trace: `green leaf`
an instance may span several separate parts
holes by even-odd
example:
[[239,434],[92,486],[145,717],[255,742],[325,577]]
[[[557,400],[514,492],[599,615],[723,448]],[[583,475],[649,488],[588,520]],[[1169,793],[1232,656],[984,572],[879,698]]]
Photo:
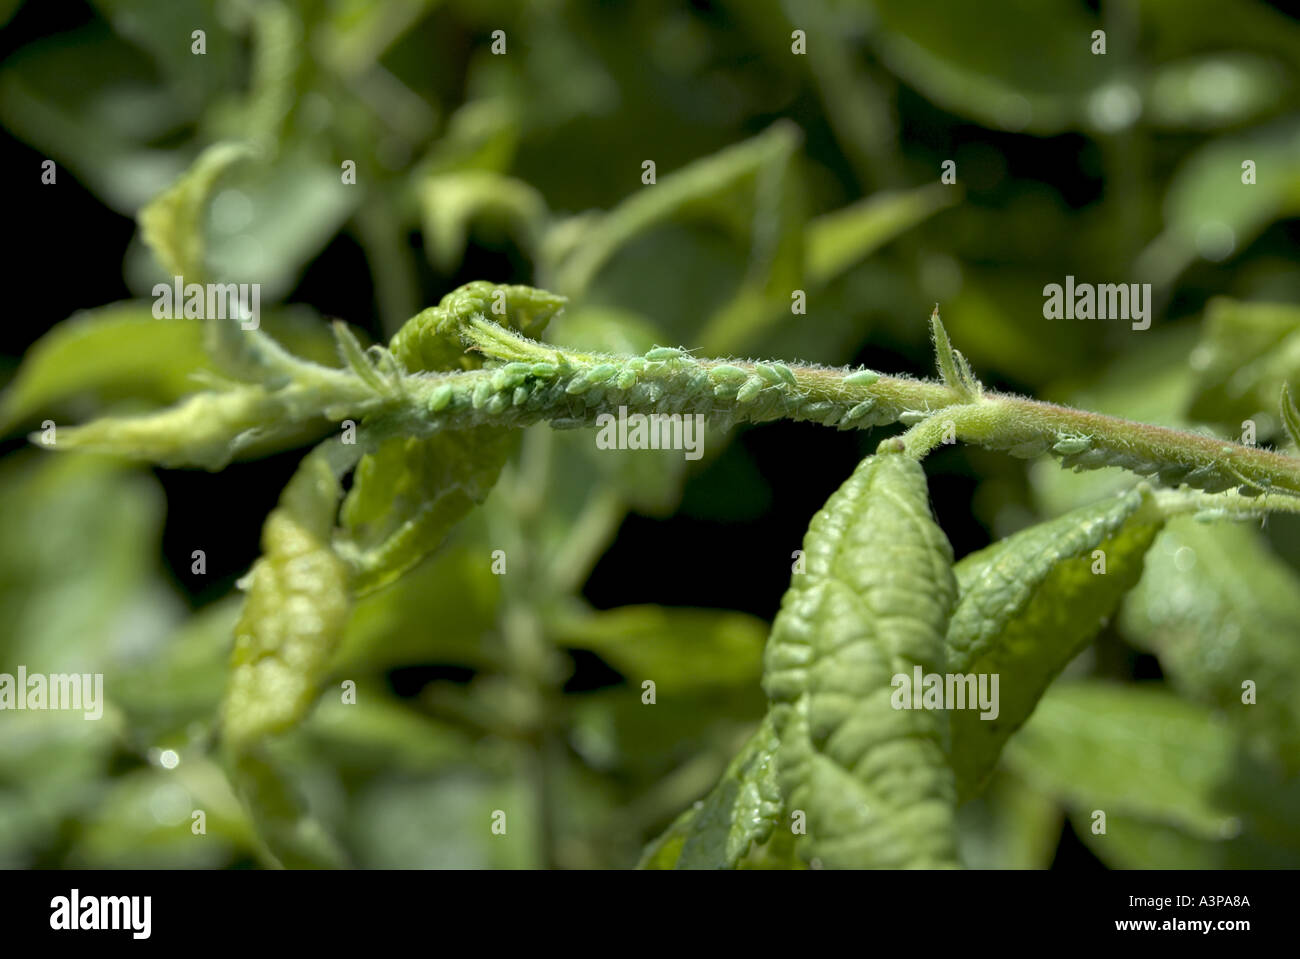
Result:
[[474,318],[487,319],[534,339],[540,336],[547,324],[566,304],[565,298],[532,287],[475,281],[460,287],[443,297],[437,306],[426,309],[409,320],[393,338],[389,346],[393,354],[410,372],[427,371],[444,371],[481,368],[482,362],[477,354],[467,353],[461,330]]
[[[1056,796],[1073,811],[1077,831],[1104,860],[1118,867],[1293,866],[1300,862],[1300,779],[1283,777],[1250,759],[1231,723],[1151,685],[1125,687],[1097,682],[1066,684],[1050,690],[1027,725],[1007,744],[1007,764],[1037,788]],[[1106,834],[1093,833],[1097,812],[1105,813]]]
[[548,213],[544,199],[534,188],[519,180],[482,169],[430,176],[420,186],[419,193],[427,251],[434,266],[445,273],[453,273],[459,266],[467,243],[469,224],[482,219],[507,228],[520,240],[523,249],[531,254],[535,251]]
[[199,283],[207,281],[203,221],[208,202],[219,180],[231,167],[253,155],[248,144],[226,142],[215,144],[204,150],[181,178],[142,209],[138,217],[142,237],[168,276],[181,277],[187,282]]
[[916,461],[894,452],[868,457],[815,516],[805,538],[806,573],[796,573],[775,621],[767,652],[764,686],[772,702],[773,722],[779,739],[778,770],[788,809],[807,811],[808,853],[829,868],[950,866],[956,863],[954,814],[956,794],[947,758],[948,718],[944,711],[897,709],[893,707],[893,677],[919,667],[926,673],[945,672],[944,633],[956,590],[951,567],[951,547],[931,516],[924,473]]
[[[342,529],[336,545],[358,571],[354,587],[360,595],[392,583],[441,544],[451,528],[489,494],[518,439],[517,432],[491,427],[441,432],[426,438],[395,437],[362,459],[342,511]],[[445,295],[438,306],[425,310],[407,322],[389,344],[394,358],[409,371],[472,369],[482,367],[481,355],[467,351],[460,332],[470,320],[490,318],[527,336],[537,336],[565,302],[564,298],[530,287],[497,285],[478,280]]]
[[0,74],[0,122],[16,136],[58,161],[60,179],[70,173],[113,210],[127,217],[183,172],[188,161],[183,150],[158,148],[152,144],[175,135],[179,128],[195,119],[178,94],[157,87],[155,71],[137,49],[113,36],[103,23],[98,22],[30,44],[6,59]]
[[1142,559],[1163,522],[1146,486],[1111,500],[1088,506],[1023,531],[963,559],[955,568],[960,595],[947,629],[947,660],[950,673],[992,677],[1000,678],[993,710],[966,707],[952,712],[952,762],[961,799],[976,795],[992,770],[1007,739],[1027,719],[1054,678],[1097,634],[1142,573]]
[[762,672],[763,645],[768,632],[767,623],[746,614],[730,611],[641,605],[560,617],[547,625],[556,642],[594,652],[638,686],[645,679],[653,679],[660,690],[690,690],[720,685],[739,685],[758,681]]
[[1292,444],[1300,448],[1300,409],[1297,408],[1287,385],[1283,384],[1279,403],[1281,417]]
[[259,284],[262,303],[281,301],[293,291],[307,265],[321,253],[363,201],[363,186],[343,183],[339,166],[310,144],[292,144],[285,147],[272,163],[249,163],[233,171],[223,183],[222,195],[232,202],[213,206],[205,228],[208,267],[215,276],[235,281]]
[[1282,388],[1300,377],[1300,307],[1290,304],[1247,303],[1216,297],[1206,309],[1202,338],[1192,357],[1194,391],[1187,414],[1197,420],[1221,425],[1239,434],[1246,419],[1255,420],[1258,441],[1281,435],[1282,424],[1274,418],[1274,405]]
[[[195,319],[155,319],[151,304],[129,301],[80,312],[53,327],[28,351],[16,376],[0,398],[0,431],[47,417],[55,420],[63,410],[97,412],[107,403],[125,400],[165,406],[201,389],[204,384],[198,373],[215,370],[213,362],[205,352],[205,326]],[[297,354],[320,364],[338,363],[327,327],[311,309],[296,308],[269,312],[262,316],[262,328]],[[250,331],[239,331],[238,336],[246,337]]]
[[5,432],[16,425],[29,421],[72,397],[89,393],[99,400],[129,396],[166,404],[197,388],[191,374],[209,365],[202,344],[202,324],[186,319],[156,320],[145,305],[124,303],[79,313],[50,330],[27,353],[17,375],[0,398],[0,431]]
[[961,805],[958,810],[959,847],[963,864],[971,869],[1047,869],[1051,867],[1060,839],[1064,815],[1057,803],[1025,782],[999,769],[980,796]]
[[[1187,517],[1172,521],[1148,555],[1142,581],[1125,602],[1120,623],[1126,638],[1158,656],[1163,672],[1181,693],[1222,711],[1293,772],[1300,771],[1300,701],[1293,692],[1300,687],[1300,577],[1267,547],[1256,530],[1239,524],[1204,524]],[[1248,704],[1244,684],[1254,683],[1254,702]]]
[[263,847],[263,854],[273,865],[291,869],[317,869],[344,868],[348,864],[343,851],[318,818],[307,809],[305,802],[293,783],[266,757],[256,752],[242,752],[231,760],[228,772],[237,794],[247,810]]
[[1234,810],[1215,797],[1222,783],[1233,775],[1235,738],[1229,725],[1213,720],[1203,709],[1157,689],[1121,686],[1097,682],[1079,682],[1058,686],[1043,697],[1033,717],[1006,747],[1009,766],[1036,786],[1057,796],[1072,806],[1175,823],[1206,837],[1226,837],[1234,831]]
[[235,751],[242,751],[263,737],[286,730],[301,721],[313,703],[347,623],[349,608],[349,569],[329,545],[336,509],[342,493],[338,477],[346,468],[344,459],[355,449],[331,442],[318,448],[305,459],[282,494],[279,505],[268,517],[263,530],[263,554],[245,581],[248,595],[237,626],[229,682],[222,707],[223,740]]
[[[79,826],[67,865],[76,868],[121,869],[227,868],[257,850],[257,839],[223,771],[209,759],[182,748],[179,763],[173,770],[160,767],[138,769],[117,777]],[[204,833],[195,835],[193,812],[202,810]]]
[[[1223,261],[1250,245],[1271,222],[1300,213],[1300,123],[1290,117],[1263,127],[1254,127],[1242,135],[1221,137],[1198,149],[1182,163],[1170,183],[1164,199],[1165,229],[1146,247],[1134,265],[1135,274],[1148,277],[1159,287],[1166,287],[1196,260]],[[1256,182],[1244,183],[1243,161],[1255,163]]]
[[195,394],[172,408],[141,416],[102,418],[78,427],[56,427],[53,444],[44,442],[43,433],[32,434],[31,441],[56,449],[107,453],[156,463],[168,467],[199,466],[214,472],[224,468],[232,459],[255,448],[254,444],[267,444],[284,448],[322,433],[324,423],[304,431],[305,420],[312,417],[305,409],[293,418],[285,418],[288,412],[284,399],[260,386],[240,386],[225,390]]
[[706,869],[735,868],[753,846],[764,844],[782,824],[782,800],[776,772],[777,740],[769,717],[761,724],[729,766],[718,785],[700,802],[681,816],[660,839],[647,848],[640,867],[656,869]]
[[961,198],[961,188],[942,184],[930,184],[915,189],[879,192],[857,202],[816,218],[809,222],[805,232],[805,270],[810,284],[817,286],[825,285],[890,241]]
[[[240,42],[230,32],[215,8],[202,0],[93,0],[93,5],[119,35],[135,44],[152,58],[167,81],[167,89],[183,99],[188,107],[196,112],[214,97],[239,85]],[[191,32],[202,29],[206,41],[205,52],[201,57],[192,52]]]
[[1092,30],[1101,24],[1083,9],[1064,0],[1016,0],[989,10],[957,3],[944,8],[942,15],[904,0],[882,0],[873,6],[877,18],[869,33],[882,61],[889,69],[941,108],[972,118],[988,127],[1050,135],[1089,122],[1088,97],[1101,76],[1090,51]]
[[[432,555],[389,588],[357,599],[352,617],[334,663],[334,675],[339,679],[415,663],[439,663],[469,667],[496,665],[486,636],[495,628],[502,578],[491,573],[490,550],[485,537],[465,535],[474,524],[472,517],[460,526],[445,548]],[[437,631],[427,628],[432,621],[439,624]]]
[[441,545],[450,530],[489,494],[519,437],[510,430],[482,428],[473,430],[443,432],[424,439],[397,437],[383,443],[375,452],[364,457],[356,470],[353,486],[344,503],[337,547],[356,569],[355,590],[359,596],[392,583]]
[[1282,106],[1289,83],[1286,70],[1281,61],[1251,52],[1225,50],[1156,65],[1147,81],[1148,89],[1144,101],[1144,116],[1155,126],[1176,129],[1208,130],[1239,126],[1249,122],[1258,122],[1261,116]]
[[653,226],[682,215],[704,215],[718,221],[738,236],[748,237],[753,223],[733,201],[736,194],[752,189],[760,170],[775,160],[780,161],[796,149],[802,136],[792,124],[778,123],[754,138],[696,161],[673,173],[661,173],[656,184],[641,186],[613,210],[593,223],[585,221],[583,239],[556,268],[552,286],[573,297],[583,293],[610,258],[633,238]]

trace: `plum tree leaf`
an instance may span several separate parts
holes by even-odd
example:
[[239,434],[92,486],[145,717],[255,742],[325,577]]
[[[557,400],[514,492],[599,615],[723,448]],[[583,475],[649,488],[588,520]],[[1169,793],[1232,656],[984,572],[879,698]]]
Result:
[[760,725],[729,765],[718,785],[701,801],[681,815],[661,837],[648,847],[641,862],[641,868],[660,869],[707,869],[736,868],[753,847],[764,845],[781,825],[783,806],[776,770],[777,740],[770,715]]
[[350,607],[349,567],[330,546],[341,489],[339,477],[348,467],[356,449],[331,440],[307,456],[284,491],[276,509],[269,515],[263,530],[263,553],[244,582],[249,592],[237,626],[229,682],[222,706],[222,733],[225,744],[240,752],[268,735],[284,731],[301,720],[314,701],[347,624]]
[[964,800],[978,793],[1009,736],[1023,723],[1054,678],[1097,633],[1142,573],[1142,559],[1164,520],[1145,485],[1116,498],[1085,507],[1020,532],[966,557],[954,567],[960,594],[947,629],[948,670],[954,674],[999,677],[996,713],[966,707],[952,712],[952,761],[959,794]]
[[778,772],[788,809],[807,811],[807,855],[832,868],[955,866],[954,777],[947,761],[948,717],[944,711],[894,709],[892,678],[920,666],[925,673],[944,673],[944,633],[956,590],[948,541],[931,516],[924,473],[915,459],[891,452],[866,458],[812,520],[804,542],[806,572],[796,573],[774,624],[767,652],[764,685],[772,704],[772,718],[779,741]]

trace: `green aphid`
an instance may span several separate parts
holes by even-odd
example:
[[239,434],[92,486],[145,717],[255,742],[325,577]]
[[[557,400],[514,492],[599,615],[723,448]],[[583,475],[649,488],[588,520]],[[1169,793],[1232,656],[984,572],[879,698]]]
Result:
[[449,384],[443,384],[436,389],[432,395],[429,402],[429,408],[431,412],[438,412],[447,407],[451,400],[454,392],[453,387]]
[[843,418],[842,423],[855,421],[869,414],[875,407],[875,398],[868,398],[850,409]]
[[592,388],[595,384],[586,379],[582,374],[573,378],[566,387],[566,393],[574,395],[585,393]]
[[686,384],[685,392],[689,394],[696,394],[705,392],[710,386],[710,379],[708,369],[699,369],[691,375]]
[[509,389],[522,383],[529,373],[530,369],[529,364],[519,363],[510,363],[498,370],[493,377],[493,388],[499,391]]
[[619,372],[618,366],[614,364],[606,363],[595,366],[585,373],[585,379],[592,383],[600,383],[609,379]]
[[881,377],[878,372],[871,370],[863,370],[848,375],[843,379],[843,384],[847,386],[868,386],[876,382]]
[[630,368],[625,368],[618,373],[614,383],[615,387],[620,390],[628,390],[636,383],[637,377],[637,371]]
[[533,376],[542,379],[550,379],[555,377],[558,371],[558,367],[553,363],[543,361],[531,364],[531,372]]
[[709,377],[716,383],[739,383],[745,380],[749,374],[743,369],[730,365],[723,364],[709,368]]
[[479,380],[475,386],[472,395],[472,405],[475,410],[482,410],[490,398],[494,393],[491,381],[485,378]]
[[730,398],[734,396],[734,392],[736,388],[735,384],[729,383],[719,383],[714,386],[713,392],[715,397],[722,398]]
[[764,387],[764,382],[762,378],[758,376],[750,376],[740,388],[735,396],[738,403],[745,403],[749,402],[757,397]]
[[644,371],[646,367],[646,358],[638,356],[627,360],[624,367],[638,373]]
[[1078,435],[1062,435],[1057,439],[1052,448],[1054,452],[1060,455],[1071,455],[1085,452],[1091,448],[1092,442],[1089,437]]
[[645,359],[650,362],[662,362],[679,359],[690,359],[689,355],[683,350],[677,347],[655,347],[645,353]]
[[788,367],[783,364],[771,364],[772,369],[774,369],[781,379],[790,385],[797,385],[797,381],[793,373]]
[[514,390],[512,398],[513,405],[520,406],[526,402],[531,392],[525,386],[517,386]]
[[783,381],[781,376],[774,367],[767,364],[755,364],[755,371],[768,385],[780,385]]
[[488,401],[486,405],[486,410],[490,413],[495,415],[504,412],[510,405],[510,399],[503,393],[498,392],[493,394]]
[[906,410],[899,414],[898,421],[905,425],[911,426],[921,422],[930,416],[929,411]]

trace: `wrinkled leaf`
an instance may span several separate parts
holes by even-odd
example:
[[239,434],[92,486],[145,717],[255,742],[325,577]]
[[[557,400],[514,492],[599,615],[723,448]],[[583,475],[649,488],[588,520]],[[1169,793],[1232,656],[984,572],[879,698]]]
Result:
[[[948,672],[986,677],[991,692],[992,677],[998,676],[998,691],[991,709],[973,708],[970,703],[952,712],[952,761],[961,798],[977,795],[1008,738],[1027,719],[1056,675],[1097,635],[1122,598],[1142,574],[1142,558],[1163,523],[1148,489],[1142,487],[1117,498],[1077,510],[1023,531],[963,559],[955,568],[960,594],[947,628]],[[1094,572],[1104,560],[1104,574]]]
[[719,784],[701,801],[681,816],[662,837],[648,848],[641,862],[641,868],[668,869],[705,869],[734,868],[755,844],[763,845],[782,824],[782,801],[775,768],[778,743],[770,719],[765,719],[729,766]]
[[268,735],[281,732],[300,722],[314,701],[347,622],[349,607],[349,567],[329,546],[340,492],[341,463],[331,463],[330,456],[343,457],[347,448],[329,445],[318,448],[304,460],[282,495],[279,506],[268,516],[263,532],[263,553],[246,580],[247,598],[236,628],[229,683],[222,707],[222,733],[227,744],[238,751]]
[[951,568],[951,547],[931,516],[924,473],[913,459],[890,453],[868,457],[814,518],[803,543],[808,571],[795,574],[772,630],[763,684],[772,702],[774,728],[780,740],[778,771],[788,810],[806,810],[809,854],[829,868],[950,866],[956,864],[953,775],[947,760],[948,718],[946,712],[893,708],[893,677],[919,667],[926,673],[944,672],[944,632],[956,590]]

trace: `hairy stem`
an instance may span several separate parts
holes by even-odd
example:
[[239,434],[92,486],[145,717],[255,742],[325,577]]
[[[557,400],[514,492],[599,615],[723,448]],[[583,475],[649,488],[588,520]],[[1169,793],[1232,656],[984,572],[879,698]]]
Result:
[[1166,428],[1000,393],[972,394],[940,382],[876,374],[870,371],[753,361],[697,358],[676,349],[658,348],[641,357],[577,352],[532,341],[493,324],[474,320],[463,331],[470,348],[492,364],[485,369],[409,377],[405,386],[410,400],[391,415],[401,420],[384,424],[390,429],[420,434],[487,424],[521,427],[544,421],[560,429],[599,426],[598,417],[620,413],[701,414],[717,426],[788,419],[851,429],[901,422],[916,427],[903,438],[909,451],[919,456],[943,442],[964,441],[1026,458],[1051,453],[1076,470],[1116,466],[1171,486],[1186,485],[1212,493],[1236,487],[1246,496],[1265,492],[1300,493],[1300,459],[1203,434]]

